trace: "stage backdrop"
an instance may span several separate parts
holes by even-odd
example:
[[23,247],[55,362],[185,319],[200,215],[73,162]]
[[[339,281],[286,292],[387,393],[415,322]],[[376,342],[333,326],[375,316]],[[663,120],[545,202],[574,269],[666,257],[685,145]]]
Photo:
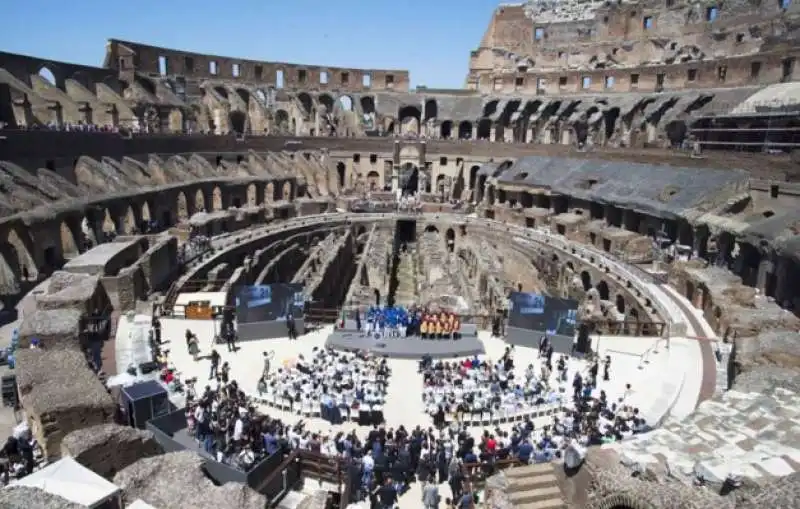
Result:
[[236,292],[236,305],[237,331],[240,340],[265,339],[287,336],[288,332],[285,323],[287,315],[291,313],[294,318],[298,333],[302,333],[305,302],[304,286],[299,283],[277,283],[268,285],[255,285],[239,287]]
[[510,294],[508,306],[509,314],[507,330],[507,338],[510,343],[537,348],[540,337],[546,334],[550,337],[554,350],[560,353],[569,353],[575,336],[578,301],[570,299],[555,298],[533,293],[515,292]]

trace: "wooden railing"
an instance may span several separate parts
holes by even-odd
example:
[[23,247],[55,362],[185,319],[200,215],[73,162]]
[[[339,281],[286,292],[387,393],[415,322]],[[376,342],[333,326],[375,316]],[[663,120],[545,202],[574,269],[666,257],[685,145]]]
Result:
[[350,493],[350,484],[347,474],[347,464],[342,458],[326,456],[312,451],[295,449],[288,454],[279,466],[255,486],[255,490],[265,495],[269,501],[268,507],[276,507],[288,492],[295,488],[302,478],[313,478],[337,486],[341,507],[345,507],[349,503]]
[[475,489],[479,489],[483,487],[487,478],[499,471],[509,468],[523,465],[516,457],[503,460],[498,460],[493,463],[466,463],[462,465],[462,472],[464,473],[465,483],[469,483]]

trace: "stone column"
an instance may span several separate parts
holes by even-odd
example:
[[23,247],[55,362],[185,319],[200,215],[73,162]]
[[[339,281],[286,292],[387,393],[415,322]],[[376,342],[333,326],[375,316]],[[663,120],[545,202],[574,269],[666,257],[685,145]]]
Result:
[[478,133],[478,129],[477,125],[473,124],[471,138],[473,140],[477,140]]
[[695,228],[693,236],[693,258],[705,258],[707,254],[708,231],[706,227],[699,227]]
[[525,132],[525,139],[522,141],[525,143],[531,143],[533,142],[534,134],[534,130],[532,127],[528,127]]
[[496,142],[496,129],[495,125],[491,125],[493,126],[490,128],[489,138],[489,141],[494,142]]
[[733,273],[741,277],[745,275],[743,273],[745,265],[745,260],[748,254],[749,249],[752,249],[752,246],[742,243],[734,243],[734,245],[738,244],[738,253],[736,259],[734,263]]
[[723,266],[727,265],[727,261],[733,248],[733,237],[724,231],[717,236],[717,257],[715,263],[718,266]]
[[394,163],[392,171],[392,191],[396,193],[399,189],[400,177],[400,166]]
[[791,296],[790,288],[795,284],[790,278],[790,273],[791,261],[786,257],[779,257],[775,266],[775,276],[776,280],[775,299],[778,304],[782,306]]
[[756,288],[760,290],[762,294],[765,293],[769,276],[775,271],[776,267],[771,256],[763,256],[758,266],[758,270],[756,280]]

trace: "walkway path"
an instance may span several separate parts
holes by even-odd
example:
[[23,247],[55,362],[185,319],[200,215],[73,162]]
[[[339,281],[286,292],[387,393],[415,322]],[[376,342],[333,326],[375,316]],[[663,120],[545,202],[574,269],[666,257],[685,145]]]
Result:
[[[702,355],[703,369],[703,376],[698,399],[697,405],[712,398],[716,392],[717,384],[717,362],[710,342],[706,339],[698,339]],[[670,288],[665,287],[662,292],[669,297],[681,310],[688,322],[687,335],[696,338],[704,335],[705,328],[692,309],[691,304],[687,304],[675,291]]]

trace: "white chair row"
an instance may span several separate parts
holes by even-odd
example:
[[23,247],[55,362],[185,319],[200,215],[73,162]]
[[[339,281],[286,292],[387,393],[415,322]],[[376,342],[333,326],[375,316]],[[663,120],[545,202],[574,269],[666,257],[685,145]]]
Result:
[[[293,413],[308,418],[316,417],[317,418],[321,417],[321,400],[317,397],[313,397],[309,399],[304,398],[300,401],[293,401],[275,393],[265,393],[259,394],[248,394],[248,397],[262,404],[281,411]],[[355,422],[359,420],[359,411],[383,411],[383,405],[377,404],[369,405],[361,404],[358,409],[352,409],[353,402],[351,401],[346,403],[347,407],[351,409],[350,416],[350,420]]]
[[502,408],[491,411],[457,413],[451,413],[448,417],[448,422],[456,421],[469,426],[485,426],[499,424],[520,422],[545,417],[549,417],[561,414],[564,409],[560,403],[544,404],[528,408],[516,410],[510,410]]

